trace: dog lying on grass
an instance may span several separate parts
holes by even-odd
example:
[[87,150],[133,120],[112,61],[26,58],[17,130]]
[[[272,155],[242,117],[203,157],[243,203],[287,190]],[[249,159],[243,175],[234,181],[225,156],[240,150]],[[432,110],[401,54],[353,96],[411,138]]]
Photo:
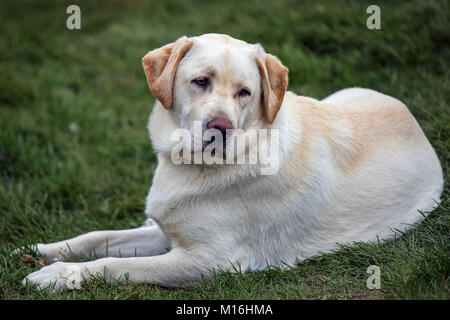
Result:
[[[433,210],[439,201],[443,186],[442,169],[435,153],[416,121],[403,103],[393,98],[369,89],[356,88],[344,89],[321,101],[287,92],[288,70],[275,56],[266,53],[260,45],[252,45],[225,35],[208,34],[197,37],[181,37],[175,42],[149,52],[142,60],[149,86],[157,100],[149,121],[150,138],[158,155],[158,165],[146,203],[146,213],[150,219],[147,226],[123,231],[95,231],[71,239],[49,244],[37,244],[36,249],[48,258],[62,260],[69,255],[88,256],[91,252],[101,259],[80,263],[56,262],[28,275],[24,281],[43,289],[61,290],[73,287],[74,282],[100,273],[108,279],[173,286],[185,286],[211,276],[215,270],[235,270],[236,265],[243,271],[260,270],[271,266],[282,267],[291,266],[310,257],[337,249],[339,244],[350,244],[356,241],[370,242],[392,238],[421,221],[423,214]],[[185,133],[183,143],[173,139],[174,132],[181,129]],[[237,162],[238,157],[249,158],[256,154],[257,161]],[[235,141],[243,135],[246,139],[235,152]],[[272,161],[263,163],[263,156],[268,150]],[[208,154],[213,161],[205,161]]]

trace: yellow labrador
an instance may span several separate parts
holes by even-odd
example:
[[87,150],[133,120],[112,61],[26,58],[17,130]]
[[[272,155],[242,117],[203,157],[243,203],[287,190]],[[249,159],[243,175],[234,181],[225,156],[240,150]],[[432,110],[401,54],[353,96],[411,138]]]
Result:
[[[443,187],[442,170],[436,154],[416,121],[403,103],[389,96],[368,89],[356,88],[344,89],[320,101],[286,92],[288,70],[275,56],[265,53],[262,47],[217,34],[208,34],[197,37],[181,37],[175,42],[149,52],[142,60],[150,88],[158,100],[150,117],[149,130],[153,145],[158,154],[158,165],[146,203],[146,213],[150,219],[147,226],[126,231],[97,231],[56,243],[35,245],[39,251],[51,259],[62,259],[70,253],[83,256],[93,251],[100,259],[82,263],[57,262],[31,274],[25,279],[42,289],[51,287],[55,290],[73,287],[73,280],[88,279],[94,274],[105,274],[108,279],[128,279],[133,282],[158,284],[164,286],[185,286],[209,276],[217,269],[232,270],[238,265],[243,271],[259,270],[272,266],[291,266],[309,257],[336,249],[338,244],[393,238],[397,232],[407,230],[423,218],[419,210],[429,212],[437,206]],[[276,156],[277,164],[271,172],[263,174],[261,162],[232,163],[240,153],[246,155],[265,144],[272,139],[278,143],[272,151]],[[175,162],[176,155],[187,156],[202,155],[213,142],[221,141],[210,155],[228,162],[204,163]],[[242,149],[228,155],[233,140],[251,130],[270,130],[269,134],[256,138],[249,136]],[[212,139],[195,138],[195,123],[203,134],[208,129],[215,130]],[[183,129],[189,138],[180,144],[172,135],[177,129]]]

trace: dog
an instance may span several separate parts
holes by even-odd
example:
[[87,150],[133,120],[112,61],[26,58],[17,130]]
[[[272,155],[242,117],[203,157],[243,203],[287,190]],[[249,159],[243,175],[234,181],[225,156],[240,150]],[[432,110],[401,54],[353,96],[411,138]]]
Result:
[[[310,257],[335,251],[342,244],[383,241],[394,238],[417,224],[438,205],[443,188],[443,174],[438,158],[417,122],[404,104],[397,99],[369,89],[351,88],[339,91],[320,101],[287,92],[288,70],[277,57],[266,53],[261,45],[247,43],[222,34],[207,34],[197,37],[182,37],[174,42],[149,52],[142,60],[149,87],[157,100],[149,120],[149,135],[158,156],[158,164],[146,202],[147,224],[139,228],[117,231],[94,231],[71,239],[49,244],[35,244],[37,251],[56,262],[28,275],[23,281],[43,289],[62,290],[71,288],[71,276],[76,269],[79,277],[88,280],[95,274],[103,274],[108,281],[127,281],[160,285],[164,287],[184,287],[212,277],[216,270],[251,271],[274,267],[288,268]],[[237,157],[226,153],[233,138],[252,129],[277,132],[279,166],[270,174],[262,174],[262,164],[196,163],[175,164],[173,160],[174,150],[180,144],[172,139],[174,130],[182,129],[190,134],[183,157],[205,153],[214,140],[206,141],[192,137],[196,121],[203,131],[210,129],[218,131],[215,158],[233,160]],[[68,255],[86,256],[93,252],[99,259],[82,263],[62,262]],[[260,145],[259,140],[249,139],[240,153],[247,154]],[[275,134],[259,139],[266,144]]]

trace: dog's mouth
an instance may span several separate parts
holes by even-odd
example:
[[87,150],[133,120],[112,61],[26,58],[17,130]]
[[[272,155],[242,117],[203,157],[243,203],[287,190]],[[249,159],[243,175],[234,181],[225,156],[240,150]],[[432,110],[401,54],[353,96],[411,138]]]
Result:
[[207,141],[203,141],[202,151],[206,151],[205,150],[208,146],[209,148],[207,149],[211,149],[215,150],[218,148],[225,149],[226,147],[226,141],[227,140],[223,139],[221,144],[218,140],[216,143],[216,137],[212,135],[211,140]]
[[177,160],[180,157],[187,159],[186,162],[190,158],[195,164],[206,163],[204,164],[218,163],[222,163],[226,158],[227,149],[234,148],[234,135],[238,132],[228,118],[224,120],[219,117],[213,117],[211,121],[194,122],[190,130],[186,129],[181,129],[183,134],[180,134],[182,140],[183,140],[180,151],[179,149],[180,144],[177,145],[177,151],[174,153]]
[[225,151],[227,147],[228,142],[230,141],[233,135],[234,130],[226,129],[228,130],[220,130],[221,135],[216,134],[209,137],[205,137],[203,141],[202,147],[202,151],[204,152],[206,151],[211,152],[212,155],[220,155],[220,153],[226,153]]
[[225,158],[226,156],[226,151],[225,153],[226,147],[226,140],[224,139],[221,144],[220,141],[216,141],[216,136],[212,136],[210,141],[204,141],[203,144],[202,148],[202,152],[211,155],[212,157],[216,157]]
[[226,151],[227,141],[233,133],[235,127],[233,123],[228,116],[221,112],[219,112],[214,116],[204,123],[203,142],[203,151],[211,150],[216,153],[220,151]]

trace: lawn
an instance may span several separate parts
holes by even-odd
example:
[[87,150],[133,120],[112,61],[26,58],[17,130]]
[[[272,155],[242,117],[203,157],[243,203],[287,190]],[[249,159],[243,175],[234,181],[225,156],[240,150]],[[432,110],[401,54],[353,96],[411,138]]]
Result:
[[[379,299],[450,299],[450,210],[449,167],[450,147],[450,6],[448,1],[223,1],[77,1],[81,9],[81,30],[68,30],[66,7],[76,1],[21,1],[1,1],[0,76],[0,299]],[[307,260],[291,270],[271,270],[246,274],[219,274],[212,282],[185,289],[166,289],[156,286],[107,283],[100,278],[76,291],[53,294],[21,286],[21,279],[39,267],[9,253],[15,248],[37,242],[52,242],[97,229],[122,229],[140,226],[144,219],[144,202],[156,165],[156,157],[148,138],[146,125],[154,100],[148,89],[141,63],[143,54],[183,35],[197,35],[210,32],[225,33],[251,43],[260,42],[267,51],[278,56],[289,69],[289,90],[320,99],[342,88],[355,86],[372,88],[402,100],[415,116],[440,158],[445,176],[445,189],[440,206],[416,229],[393,241],[376,245],[360,244],[343,248],[336,253]],[[381,7],[381,30],[366,29],[367,8],[372,3]],[[381,267],[381,290],[366,289],[367,268],[370,264]]]

